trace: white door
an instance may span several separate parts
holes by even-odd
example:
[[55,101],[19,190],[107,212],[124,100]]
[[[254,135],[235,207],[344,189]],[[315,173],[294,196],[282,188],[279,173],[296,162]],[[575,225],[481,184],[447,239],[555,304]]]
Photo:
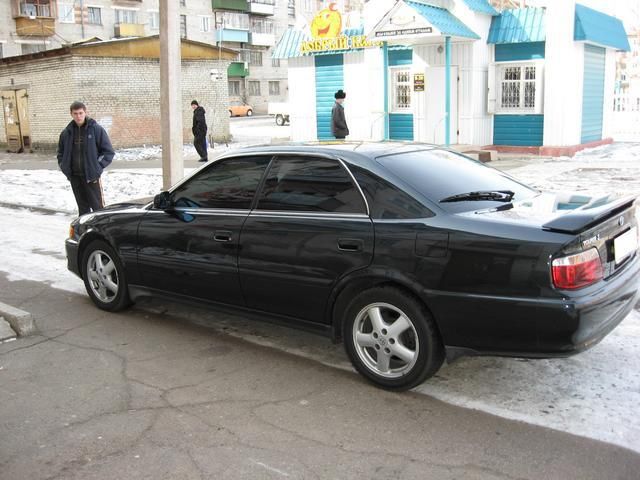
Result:
[[[423,130],[418,137],[420,141],[438,144],[444,144],[445,142],[445,68],[444,66],[428,66],[425,71],[425,108]],[[457,133],[458,127],[458,66],[451,66],[450,89],[451,93],[450,110],[451,114],[450,123],[450,143],[454,144],[458,143],[458,137]]]

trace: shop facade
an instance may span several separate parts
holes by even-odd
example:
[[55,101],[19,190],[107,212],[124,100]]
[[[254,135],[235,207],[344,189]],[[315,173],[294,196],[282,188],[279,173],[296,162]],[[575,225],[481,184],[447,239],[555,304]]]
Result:
[[461,144],[554,153],[571,153],[587,146],[609,142],[609,105],[613,100],[616,50],[629,49],[624,29],[620,20],[570,1],[550,2],[548,7],[497,11],[485,0],[398,1],[374,0],[366,3],[362,23],[353,15],[343,15],[331,5],[317,14],[307,29],[288,29],[274,50],[274,57],[289,59],[289,94],[292,141],[331,140],[330,115],[334,92],[341,88],[347,92],[345,111],[350,130],[349,140],[404,140],[440,144]]

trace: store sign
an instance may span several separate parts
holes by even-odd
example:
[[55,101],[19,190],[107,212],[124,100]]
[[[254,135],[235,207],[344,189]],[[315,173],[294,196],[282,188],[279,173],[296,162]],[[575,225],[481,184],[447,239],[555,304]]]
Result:
[[414,91],[419,92],[423,92],[425,89],[425,83],[424,74],[414,74],[414,78],[413,87]]
[[375,32],[375,36],[378,37],[399,36],[404,35],[412,35],[416,34],[433,33],[432,27],[423,27],[419,28],[402,29],[379,31]]
[[342,34],[342,15],[336,8],[336,3],[331,3],[328,7],[318,12],[313,19],[310,25],[310,31],[312,40],[302,42],[300,49],[302,54],[312,53],[327,52],[340,50],[359,49],[383,46],[381,41],[368,41],[366,35],[347,36]]

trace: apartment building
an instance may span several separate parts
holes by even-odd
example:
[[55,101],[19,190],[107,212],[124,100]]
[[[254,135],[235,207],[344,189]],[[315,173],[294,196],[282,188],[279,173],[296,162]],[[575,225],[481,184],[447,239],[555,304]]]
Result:
[[[231,48],[240,52],[238,60],[228,68],[230,101],[251,103],[255,112],[266,111],[268,101],[285,101],[287,97],[287,76],[286,61],[271,60],[271,50],[284,30],[296,22],[296,12],[315,11],[321,3],[317,0],[171,0],[179,2],[181,34],[183,38],[208,44]],[[34,53],[57,48],[85,39],[97,37],[103,40],[149,36],[159,34],[159,0],[1,0],[0,5],[0,58]]]

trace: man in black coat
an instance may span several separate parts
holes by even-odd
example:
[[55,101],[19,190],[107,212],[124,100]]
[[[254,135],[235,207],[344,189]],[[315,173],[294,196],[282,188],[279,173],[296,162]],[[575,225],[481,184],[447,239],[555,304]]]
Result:
[[205,117],[205,109],[196,102],[198,101],[194,100],[190,103],[193,110],[193,121],[192,132],[194,136],[194,145],[200,157],[199,161],[204,162],[208,161],[208,156],[207,152],[206,139],[207,127]]
[[60,134],[57,152],[58,166],[70,182],[80,215],[101,209],[104,205],[100,178],[103,171],[112,161],[115,155],[114,151],[107,133],[95,120],[86,116],[86,107],[82,102],[76,101],[71,104],[70,112],[73,119]]
[[349,134],[349,130],[346,121],[343,104],[346,94],[343,90],[339,89],[334,95],[335,103],[332,109],[331,124],[332,133],[336,139],[344,139]]

